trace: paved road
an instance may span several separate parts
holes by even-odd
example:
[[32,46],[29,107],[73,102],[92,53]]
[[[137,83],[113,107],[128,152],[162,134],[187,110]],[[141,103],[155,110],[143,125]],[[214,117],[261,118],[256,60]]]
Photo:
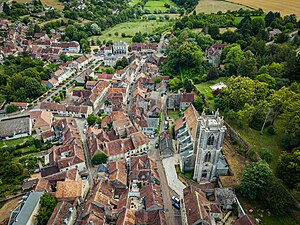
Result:
[[159,177],[160,175],[160,183],[162,191],[163,202],[164,206],[166,220],[168,225],[173,225],[178,224],[175,220],[175,216],[174,209],[172,205],[171,198],[171,193],[168,185],[167,180],[162,163],[159,156],[159,152],[157,149],[155,156],[157,162]]
[[80,133],[82,142],[83,143],[83,147],[85,156],[85,160],[87,168],[87,171],[89,175],[89,183],[92,189],[93,183],[93,178],[96,177],[96,169],[94,168],[93,167],[91,160],[91,158],[89,150],[86,139],[86,136],[84,131],[86,128],[86,123],[87,125],[86,119],[82,119],[76,118],[75,121],[76,119],[77,128]]
[[180,196],[181,199],[183,196],[183,190],[185,187],[185,185],[178,179],[175,167],[175,164],[177,164],[177,158],[174,156],[164,159],[163,160],[163,164],[164,168],[167,178],[167,182],[170,188],[176,192],[176,194]]

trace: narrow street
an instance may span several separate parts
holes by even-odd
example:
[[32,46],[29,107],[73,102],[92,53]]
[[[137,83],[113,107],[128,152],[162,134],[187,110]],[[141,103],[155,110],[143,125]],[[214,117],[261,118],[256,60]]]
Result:
[[80,133],[82,142],[83,144],[84,152],[86,161],[87,171],[89,175],[89,183],[92,189],[93,185],[93,177],[95,177],[96,169],[94,168],[93,167],[91,160],[91,158],[89,150],[86,139],[86,136],[84,132],[84,129],[86,129],[86,123],[87,125],[86,119],[75,119],[76,121],[77,127]]

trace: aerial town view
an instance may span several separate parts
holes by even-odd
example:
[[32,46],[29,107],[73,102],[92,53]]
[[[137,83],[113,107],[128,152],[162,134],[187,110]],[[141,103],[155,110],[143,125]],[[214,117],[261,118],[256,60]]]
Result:
[[292,225],[300,225],[300,0],[8,0],[0,0],[0,225]]

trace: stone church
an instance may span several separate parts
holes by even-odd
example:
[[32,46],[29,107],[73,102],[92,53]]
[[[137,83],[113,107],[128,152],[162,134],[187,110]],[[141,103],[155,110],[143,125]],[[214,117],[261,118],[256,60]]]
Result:
[[194,170],[193,179],[200,183],[216,181],[218,176],[226,175],[229,169],[221,150],[226,129],[223,119],[219,115],[218,111],[212,113],[212,115],[207,115],[203,112],[200,116],[192,105],[184,112],[184,116],[176,121],[175,126],[175,133],[177,141],[177,148],[181,159],[180,166],[182,172]]

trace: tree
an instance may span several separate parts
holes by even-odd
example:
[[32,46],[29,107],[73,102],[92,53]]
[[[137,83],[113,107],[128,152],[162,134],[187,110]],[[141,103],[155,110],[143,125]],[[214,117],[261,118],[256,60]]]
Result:
[[253,79],[257,72],[257,66],[256,68],[257,63],[256,59],[250,51],[246,51],[248,52],[245,52],[245,57],[240,62],[237,69],[237,75],[242,76],[247,76]]
[[222,89],[222,93],[218,95],[218,107],[222,109],[227,110],[233,109],[235,111],[243,110],[246,104],[253,106],[257,106],[259,102],[266,100],[269,93],[269,89],[267,88],[267,84],[251,79],[247,77],[235,77],[233,76],[228,79],[226,88]]
[[6,3],[8,2],[3,2],[3,12],[7,15],[9,16],[10,14],[10,8],[8,4]]
[[163,80],[162,79],[161,77],[157,77],[156,79],[155,77],[155,83],[159,83]]
[[12,113],[18,111],[18,107],[15,105],[10,104],[8,105],[7,105],[5,109],[6,113]]
[[116,70],[112,67],[110,67],[106,69],[106,73],[109,74],[113,74],[115,71]]
[[291,148],[296,147],[300,145],[300,94],[297,94],[296,100],[290,103],[286,109],[283,117],[285,122],[284,131],[286,135],[286,143],[285,143],[287,148]]
[[235,74],[237,73],[237,69],[240,63],[244,58],[244,53],[241,49],[241,46],[237,44],[232,44],[234,45],[226,46],[224,49],[225,58],[224,62],[226,63],[224,67],[228,70],[229,74]]
[[275,18],[275,16],[273,12],[271,10],[270,13],[269,11],[265,17],[265,22],[267,27],[271,25],[271,24]]
[[272,161],[273,157],[273,155],[269,149],[265,148],[261,149],[260,155],[262,159],[269,163]]
[[67,62],[68,60],[68,56],[65,54],[61,54],[60,56],[60,60],[64,61],[62,62]]
[[214,80],[219,78],[219,75],[217,69],[213,67],[212,66],[208,72],[207,77],[208,82],[210,80]]
[[47,224],[49,219],[51,216],[53,211],[56,206],[56,198],[51,196],[49,193],[44,193],[42,197],[41,198],[41,208],[37,216],[36,216],[38,223],[38,225],[45,225]]
[[254,78],[257,80],[261,82],[263,82],[267,84],[268,84],[268,85],[270,89],[274,89],[276,85],[276,81],[275,78],[274,78],[268,74],[262,74],[258,75]]
[[25,84],[25,88],[27,95],[27,97],[31,98],[31,99],[39,97],[43,92],[43,88],[41,84],[34,78],[29,77],[29,78],[26,79]]
[[185,89],[187,93],[191,93],[193,89],[193,85],[192,81],[188,79],[189,80],[185,79],[186,83],[185,81],[186,85],[185,83]]
[[196,110],[198,111],[202,111],[205,105],[204,103],[204,99],[202,95],[198,96],[194,101],[193,104]]
[[94,114],[90,114],[89,116],[88,114],[87,121],[87,122],[89,126],[93,126],[96,122],[97,118]]
[[300,183],[300,148],[298,148],[293,150],[293,152],[289,153],[285,151],[281,153],[278,159],[276,171],[277,176],[284,181],[284,183],[290,187],[291,188],[296,188]]
[[39,25],[37,24],[35,24],[34,27],[34,33],[41,33],[42,31]]
[[92,158],[91,160],[93,164],[94,165],[98,165],[104,163],[106,163],[107,159],[107,156],[102,152],[97,152]]
[[249,165],[245,167],[242,178],[240,187],[239,189],[242,195],[247,198],[251,200],[258,200],[261,195],[262,191],[266,189],[268,185],[269,180],[274,178],[274,176],[268,164],[264,161],[260,161],[258,162],[254,162]]
[[171,90],[174,91],[175,91],[181,88],[183,84],[179,78],[175,77],[176,78],[170,79],[169,84]]
[[93,35],[99,35],[101,32],[101,28],[95,23],[94,22],[91,26],[91,31]]

